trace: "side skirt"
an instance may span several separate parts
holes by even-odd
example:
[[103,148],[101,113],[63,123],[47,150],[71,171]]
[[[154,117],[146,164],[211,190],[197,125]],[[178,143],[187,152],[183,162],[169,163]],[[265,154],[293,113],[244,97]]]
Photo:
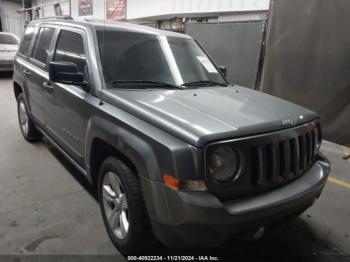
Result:
[[43,129],[37,126],[36,127],[48,140],[68,161],[84,175],[88,180],[90,183],[90,180],[87,171],[82,167],[72,158],[52,139],[49,136]]

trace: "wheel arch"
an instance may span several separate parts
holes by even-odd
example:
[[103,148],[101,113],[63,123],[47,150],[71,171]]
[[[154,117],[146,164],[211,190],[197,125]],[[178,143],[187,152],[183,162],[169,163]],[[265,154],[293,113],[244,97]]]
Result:
[[114,156],[125,163],[137,176],[142,176],[147,178],[156,180],[160,177],[159,172],[158,163],[155,155],[150,145],[149,145],[130,131],[114,124],[105,119],[99,118],[93,118],[89,123],[86,138],[85,159],[89,178],[91,183],[95,185],[98,180],[98,175],[101,164],[108,156]]
[[91,178],[91,181],[93,185],[97,185],[99,171],[101,167],[104,160],[111,156],[113,156],[117,158],[125,164],[137,175],[138,175],[138,173],[137,169],[134,164],[126,155],[121,152],[116,148],[104,140],[98,137],[95,137],[92,142],[89,162]]
[[22,86],[15,81],[14,80],[13,86],[14,94],[16,99],[16,101],[19,95],[20,94],[24,92]]

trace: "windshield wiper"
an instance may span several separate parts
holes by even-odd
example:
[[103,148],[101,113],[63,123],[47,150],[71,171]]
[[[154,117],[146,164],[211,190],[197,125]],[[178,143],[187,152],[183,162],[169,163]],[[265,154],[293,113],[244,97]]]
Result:
[[180,86],[175,85],[165,82],[158,81],[144,80],[114,80],[109,83],[116,85],[135,85],[142,84],[151,85],[155,85],[152,87],[161,88],[170,88],[168,87],[179,89],[184,89]]
[[228,86],[224,83],[216,82],[217,81],[205,80],[201,80],[199,81],[195,81],[182,84],[181,86],[213,86],[211,85],[225,86],[225,87]]

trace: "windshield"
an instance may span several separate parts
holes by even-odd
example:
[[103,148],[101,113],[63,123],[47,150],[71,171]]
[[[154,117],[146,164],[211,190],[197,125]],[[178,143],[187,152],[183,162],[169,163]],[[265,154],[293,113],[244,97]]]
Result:
[[18,40],[13,36],[9,34],[0,34],[0,44],[13,45],[18,45]]
[[202,86],[204,82],[208,85],[226,85],[226,82],[213,64],[197,44],[194,40],[187,38],[173,37],[131,32],[129,32],[106,29],[105,31],[97,30],[99,46],[105,79],[108,84],[112,85],[118,83],[127,83],[140,86],[140,83],[148,83],[153,82],[166,83],[170,85],[177,86],[185,85],[188,83],[196,83]]

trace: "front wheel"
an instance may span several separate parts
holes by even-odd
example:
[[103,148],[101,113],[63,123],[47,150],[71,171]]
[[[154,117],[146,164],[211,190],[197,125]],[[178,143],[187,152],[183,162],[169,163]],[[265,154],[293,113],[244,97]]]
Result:
[[104,222],[109,236],[113,243],[120,252],[124,254],[133,254],[149,246],[153,241],[153,236],[145,206],[139,180],[135,174],[121,161],[113,157],[108,157],[103,163],[100,170],[98,188],[98,194],[99,202]]

